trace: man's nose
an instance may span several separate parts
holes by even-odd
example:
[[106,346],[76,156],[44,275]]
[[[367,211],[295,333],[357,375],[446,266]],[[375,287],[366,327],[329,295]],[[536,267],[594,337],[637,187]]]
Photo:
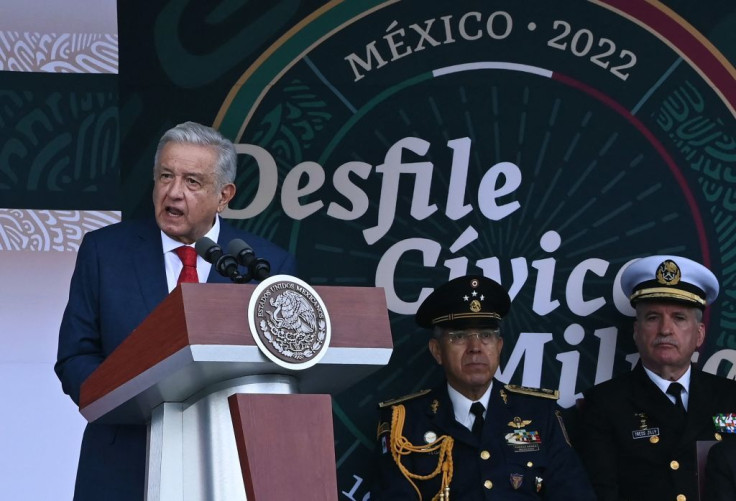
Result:
[[470,351],[480,351],[482,343],[480,338],[480,334],[475,332],[466,334],[467,349]]
[[671,319],[665,317],[664,319],[663,317],[662,323],[660,328],[660,332],[664,335],[670,335],[673,333],[673,329],[674,323]]
[[172,180],[172,182],[168,184],[167,193],[169,197],[177,199],[182,197],[184,190],[184,179],[177,177]]

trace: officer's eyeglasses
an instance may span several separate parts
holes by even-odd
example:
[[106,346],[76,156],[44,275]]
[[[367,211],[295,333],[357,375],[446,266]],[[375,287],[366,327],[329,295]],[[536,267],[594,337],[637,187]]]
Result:
[[446,334],[449,343],[455,345],[466,345],[472,337],[476,337],[484,344],[488,344],[500,335],[500,329],[484,329],[482,330],[473,330],[447,331]]

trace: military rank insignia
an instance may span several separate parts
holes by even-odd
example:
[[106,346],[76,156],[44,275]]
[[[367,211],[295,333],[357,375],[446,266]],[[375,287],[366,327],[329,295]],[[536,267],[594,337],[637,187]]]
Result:
[[519,417],[515,417],[508,425],[512,428],[512,432],[505,434],[506,444],[513,448],[513,452],[528,452],[539,451],[542,440],[539,432],[534,430],[527,430],[525,427],[532,423],[532,420],[523,419]]
[[517,490],[523,485],[524,474],[513,473],[511,474],[510,475],[510,482],[513,489]]
[[648,438],[651,443],[655,444],[659,442],[660,431],[658,427],[650,427],[647,421],[649,417],[644,413],[634,413],[635,418],[637,418],[639,422],[638,429],[632,430],[632,437],[634,440],[641,439],[646,439]]
[[390,423],[383,421],[379,423],[377,431],[377,437],[379,441],[381,449],[381,454],[387,454],[389,451],[389,445],[388,443],[390,435],[390,431],[391,427]]
[[537,493],[539,493],[542,491],[543,485],[543,478],[541,477],[535,477],[535,488]]
[[531,424],[531,420],[524,420],[518,417],[514,417],[512,421],[507,424],[509,426],[513,428],[519,429],[523,428],[528,425]]
[[388,442],[389,436],[387,435],[383,435],[380,440],[381,452],[383,455],[388,454],[389,450],[389,446]]
[[433,414],[437,414],[438,408],[439,410],[439,401],[436,399],[434,399],[431,405],[431,409]]
[[722,433],[736,433],[736,413],[731,413],[727,414],[718,414],[713,417],[713,421],[716,429]]

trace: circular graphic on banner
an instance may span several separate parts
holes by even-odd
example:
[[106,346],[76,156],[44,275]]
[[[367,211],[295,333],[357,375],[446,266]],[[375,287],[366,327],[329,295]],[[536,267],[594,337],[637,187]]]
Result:
[[298,278],[287,275],[275,275],[264,280],[253,291],[248,308],[248,320],[255,341],[263,354],[279,366],[293,370],[302,370],[314,366],[325,354],[331,340],[331,327],[328,312],[321,298],[312,287]]
[[[710,355],[736,343],[732,325],[736,325],[736,255],[730,249],[731,234],[736,234],[736,205],[730,202],[736,183],[730,168],[736,161],[734,68],[693,27],[657,2],[503,0],[458,2],[375,1],[330,3],[283,36],[235,83],[214,124],[248,151],[241,158],[238,194],[226,216],[255,225],[279,221],[288,228],[290,249],[297,254],[304,279],[313,284],[336,283],[384,287],[391,316],[395,352],[389,366],[334,401],[344,436],[337,441],[338,456],[347,466],[357,444],[371,448],[374,414],[366,411],[366,403],[423,389],[441,374],[427,354],[427,336],[412,322],[417,306],[436,285],[461,274],[483,272],[507,287],[514,302],[504,328],[503,378],[523,385],[560,388],[562,406],[570,407],[581,390],[632,367],[631,309],[618,284],[620,270],[633,259],[650,254],[682,255],[704,263],[722,277],[722,295],[710,310],[709,335],[699,361],[707,368]],[[352,465],[343,476],[349,483]]]
[[[658,252],[686,255],[716,269],[727,264],[720,249],[712,249],[714,227],[730,210],[722,185],[731,153],[734,93],[731,74],[721,55],[681,19],[660,6],[618,1],[575,2],[503,1],[453,4],[398,1],[329,4],[286,34],[243,74],[222,106],[215,125],[242,145],[259,145],[245,151],[241,186],[227,216],[289,221],[292,251],[310,263],[305,278],[311,283],[351,282],[386,287],[389,310],[399,315],[411,314],[433,286],[461,273],[483,271],[508,286],[514,299],[513,329],[557,330],[550,352],[569,350],[559,326],[582,322],[589,333],[602,326],[627,326],[629,312],[613,281],[621,267],[634,258]],[[714,309],[717,318],[734,318],[731,300],[727,295]],[[598,341],[587,335],[582,351],[598,351]],[[619,357],[633,349],[629,341],[619,348],[618,371],[626,366]],[[560,243],[544,246],[541,238],[552,231]],[[582,374],[583,387],[593,383],[591,369]],[[584,325],[595,316],[603,320]]]

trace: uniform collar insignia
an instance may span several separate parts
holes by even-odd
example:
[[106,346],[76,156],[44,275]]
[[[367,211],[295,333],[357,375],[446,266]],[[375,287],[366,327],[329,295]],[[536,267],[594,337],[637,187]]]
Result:
[[435,398],[432,402],[431,407],[433,414],[437,414],[437,413],[439,406],[439,401],[436,399]]

